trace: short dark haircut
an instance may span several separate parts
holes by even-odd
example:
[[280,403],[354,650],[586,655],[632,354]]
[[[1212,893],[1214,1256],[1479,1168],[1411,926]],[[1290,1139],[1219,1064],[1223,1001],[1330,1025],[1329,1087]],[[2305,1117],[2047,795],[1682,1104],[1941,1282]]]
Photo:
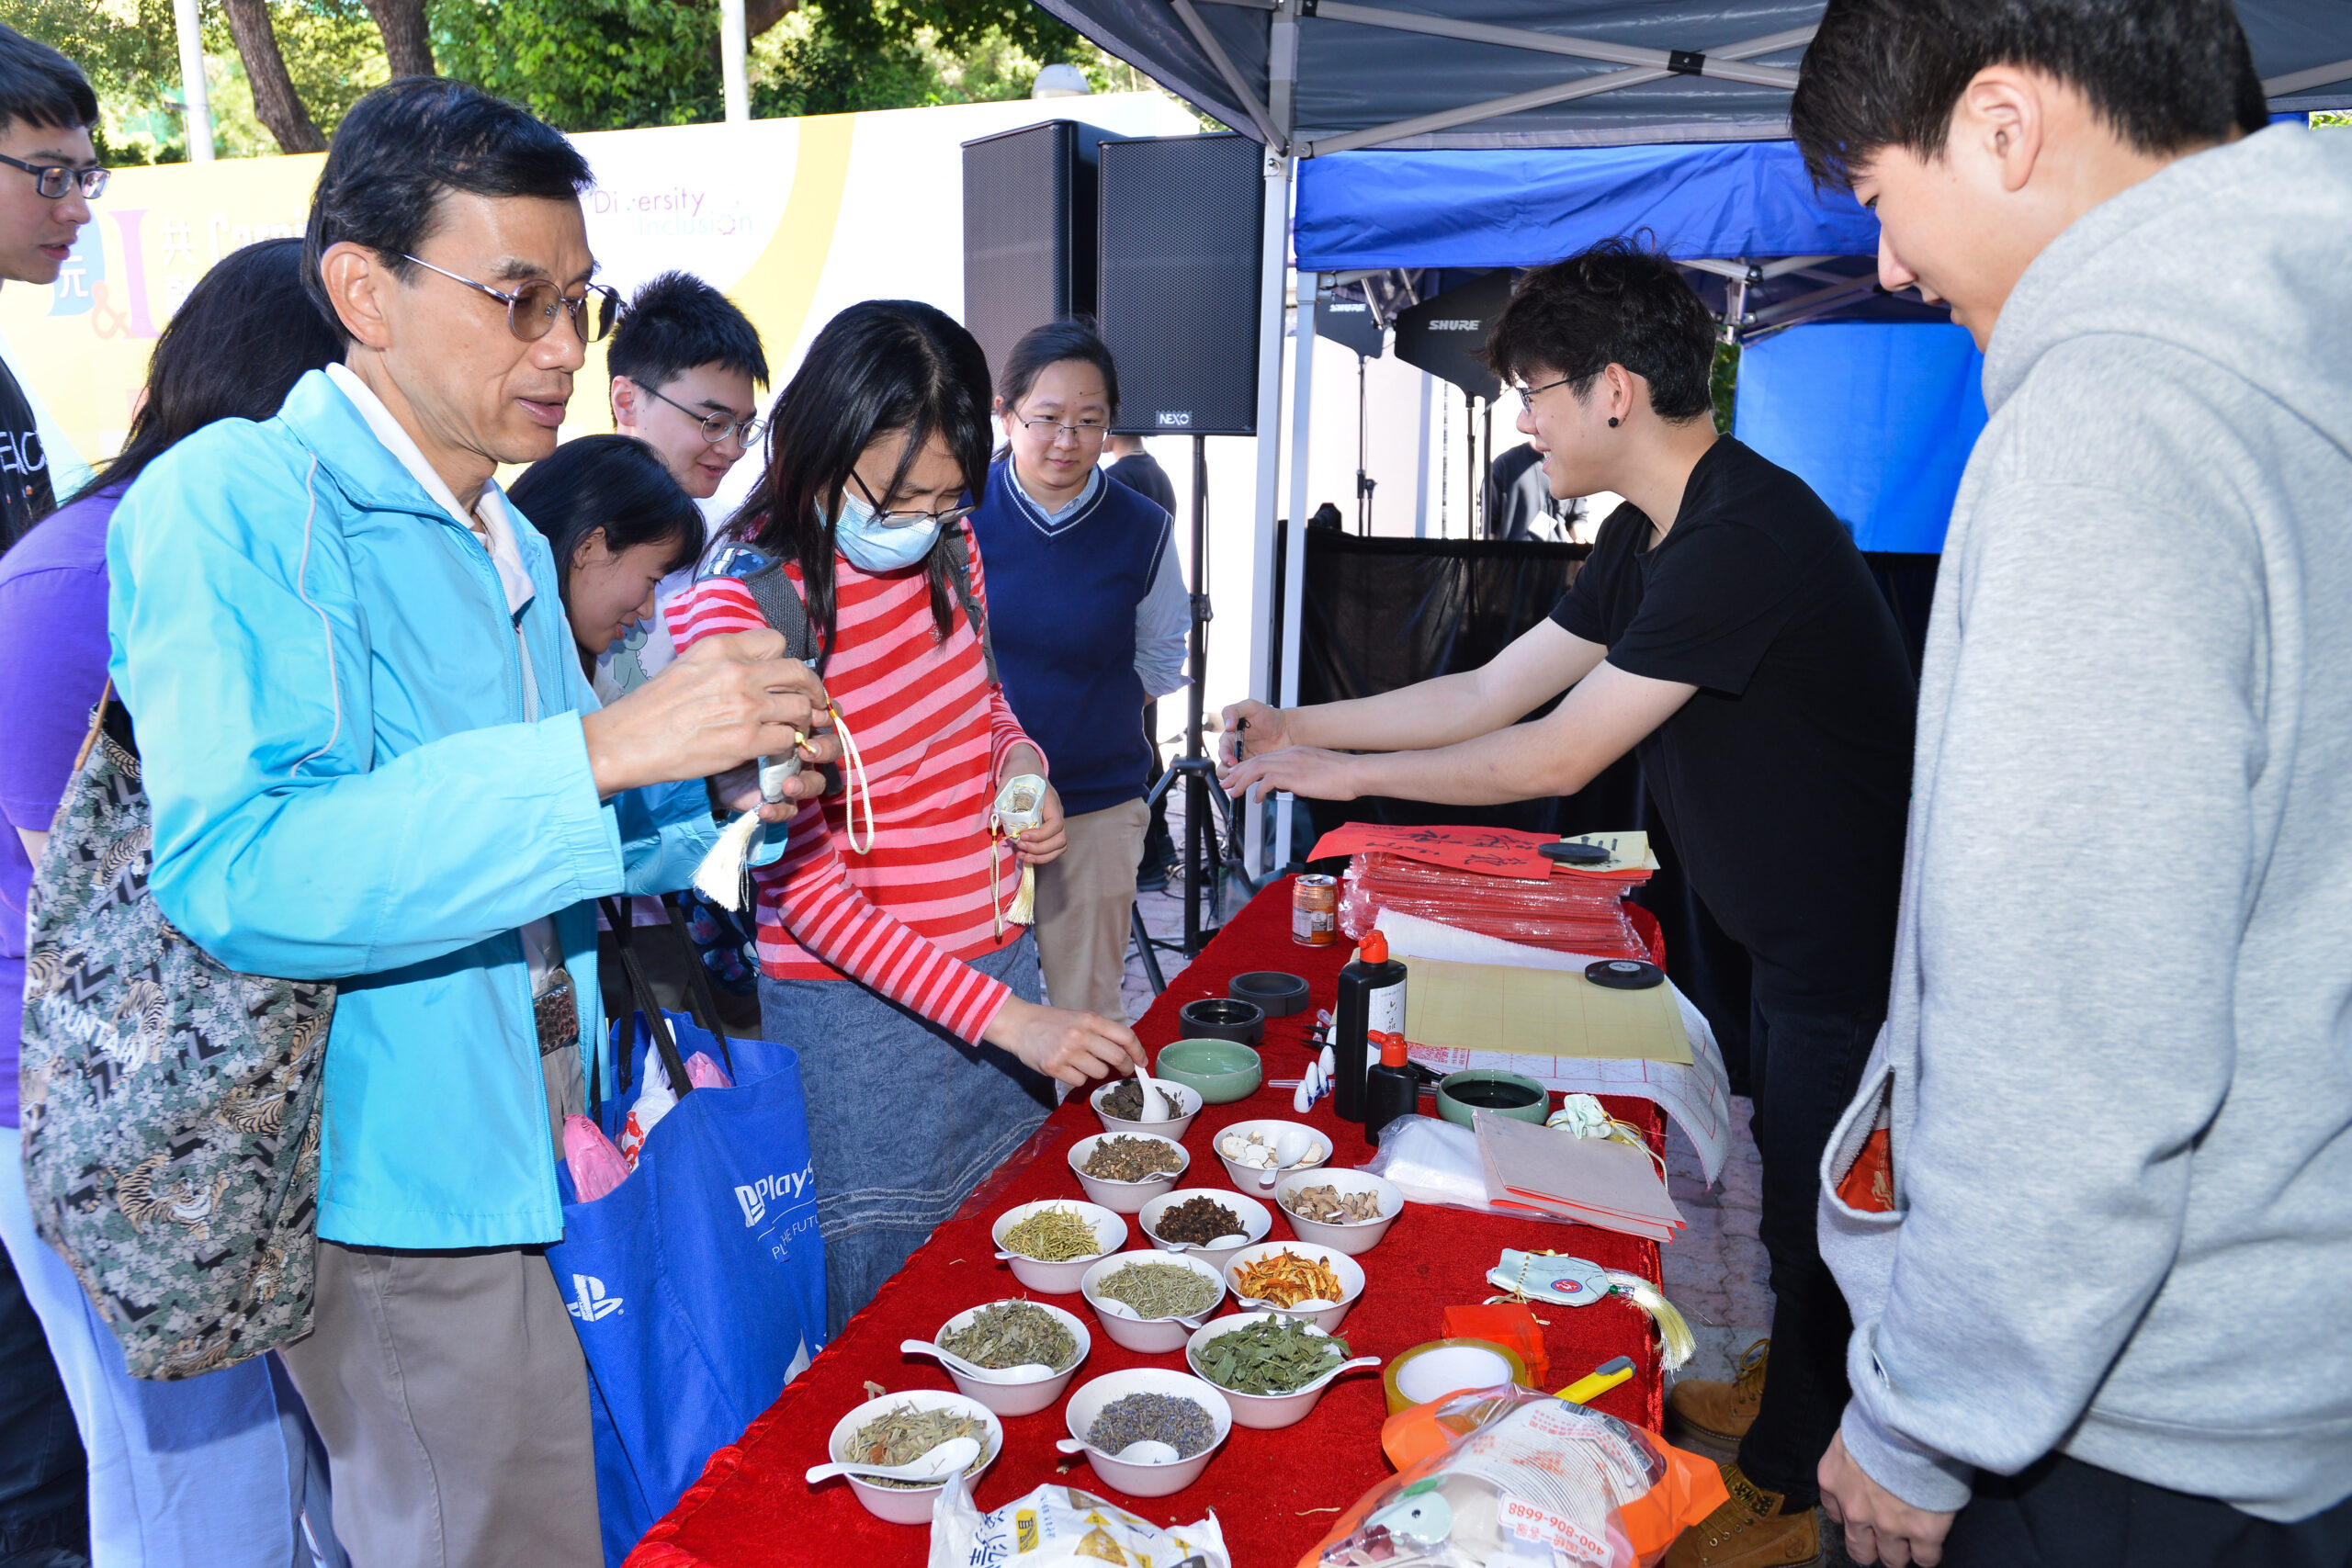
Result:
[[1120,401],[1117,371],[1114,358],[1091,317],[1071,317],[1036,327],[1023,335],[1010,351],[998,375],[998,394],[1009,409],[1029,394],[1037,377],[1051,364],[1072,361],[1093,365],[1103,378],[1112,416],[1116,416]]
[[345,357],[345,340],[335,324],[322,314],[304,287],[300,240],[283,238],[259,241],[232,251],[207,271],[183,300],[154,344],[146,370],[145,392],[119,454],[74,499],[130,483],[167,449],[205,425],[226,418],[260,422],[275,415],[299,379]]
[[1816,183],[1850,187],[1853,169],[1893,146],[1929,160],[1944,152],[1954,111],[1970,80],[1987,66],[2003,65],[2041,71],[2075,87],[2123,141],[2144,153],[2162,153],[2223,139],[2233,129],[2258,130],[2265,119],[2250,49],[2230,0],[1830,0],[1804,57],[1791,107],[1791,130]]
[[93,90],[81,69],[65,55],[4,25],[0,25],[0,134],[19,119],[37,126],[66,130],[94,127],[99,119],[99,108]]
[[[606,549],[616,554],[644,544],[672,544],[664,571],[677,571],[699,558],[706,540],[701,511],[647,442],[622,434],[600,434],[575,438],[560,446],[553,454],[530,465],[505,491],[510,501],[548,540],[553,551],[560,594],[568,609],[574,555],[590,534],[602,530]],[[583,664],[594,664],[583,649]]]
[[[838,625],[834,581],[835,532],[845,487],[864,449],[887,432],[904,431],[909,440],[889,489],[895,491],[933,434],[941,436],[960,465],[967,492],[984,486],[990,455],[990,378],[984,353],[967,330],[935,306],[913,300],[868,300],[844,309],[820,330],[795,375],[777,397],[770,413],[765,469],[728,528],[769,556],[799,565],[810,619],[821,631],[820,654],[830,656]],[[925,561],[935,634],[943,639],[953,627],[944,532]]]
[[319,269],[324,250],[346,241],[368,247],[397,276],[407,277],[412,266],[401,257],[418,251],[437,225],[439,198],[451,191],[488,197],[574,200],[594,182],[588,164],[562,134],[523,107],[447,78],[419,77],[392,82],[362,96],[340,122],[315,189],[305,232],[305,275],[321,309],[340,326]]
[[1487,349],[1487,363],[1505,380],[1524,380],[1538,368],[1566,378],[1579,400],[1589,396],[1593,380],[1612,362],[1647,381],[1652,410],[1665,420],[1682,423],[1711,412],[1710,377],[1714,349],[1714,322],[1709,311],[1670,260],[1620,237],[1524,275],[1492,329]]
[[759,387],[768,384],[769,369],[758,333],[744,313],[717,288],[689,273],[674,270],[658,276],[639,288],[621,316],[607,347],[608,374],[657,389],[696,367],[714,363],[749,377]]

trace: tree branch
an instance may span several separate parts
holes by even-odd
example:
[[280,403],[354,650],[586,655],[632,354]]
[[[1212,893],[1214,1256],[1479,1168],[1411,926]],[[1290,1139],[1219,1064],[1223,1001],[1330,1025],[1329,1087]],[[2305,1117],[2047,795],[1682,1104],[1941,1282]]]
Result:
[[427,18],[427,0],[364,0],[385,44],[390,79],[438,74],[432,51]]
[[746,0],[746,38],[757,38],[782,20],[788,14],[797,8],[798,0]]
[[324,152],[327,145],[293,85],[278,47],[265,0],[223,0],[223,7],[253,94],[256,114],[286,153]]

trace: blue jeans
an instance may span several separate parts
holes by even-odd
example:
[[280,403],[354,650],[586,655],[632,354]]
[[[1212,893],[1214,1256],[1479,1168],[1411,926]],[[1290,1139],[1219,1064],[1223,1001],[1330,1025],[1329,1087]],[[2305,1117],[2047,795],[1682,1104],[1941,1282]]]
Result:
[[1738,1449],[1741,1471],[1758,1487],[1784,1494],[1788,1512],[1812,1507],[1818,1500],[1817,1465],[1840,1421],[1849,1393],[1844,1364],[1852,1325],[1842,1293],[1819,1252],[1816,1225],[1819,1163],[1830,1133],[1855,1093],[1881,1021],[1876,1016],[1843,1016],[1792,1008],[1758,995],[1752,1003],[1748,1071],[1754,1101],[1752,1127],[1761,1166],[1759,1235],[1768,1254],[1774,1301],[1770,1363],[1757,1419]]
[[86,1554],[88,1540],[86,1466],[70,1408],[39,1320],[7,1257],[0,1252],[0,1565],[28,1560],[37,1552]]
[[[826,1262],[830,1340],[991,1171],[1035,1133],[1057,1104],[1052,1081],[994,1046],[970,1044],[854,980],[778,980],[763,975],[759,986],[764,1038],[798,1051]],[[1038,1000],[1041,982],[1034,937],[1024,934],[1019,942],[972,963],[1027,1001]]]
[[274,1354],[180,1382],[153,1382],[131,1378],[112,1332],[88,1303],[70,1268],[38,1236],[23,1182],[18,1129],[0,1127],[0,1237],[41,1323],[88,1456],[89,1556],[95,1568],[302,1568],[344,1562],[329,1523],[324,1456],[289,1380],[275,1368]]

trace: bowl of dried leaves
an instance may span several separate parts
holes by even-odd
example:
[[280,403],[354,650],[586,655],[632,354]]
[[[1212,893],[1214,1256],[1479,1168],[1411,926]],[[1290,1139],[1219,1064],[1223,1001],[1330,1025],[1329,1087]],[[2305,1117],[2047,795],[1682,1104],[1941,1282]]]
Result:
[[1182,1251],[1220,1269],[1242,1247],[1264,1240],[1270,1233],[1273,1217],[1265,1205],[1239,1193],[1223,1189],[1180,1189],[1147,1201],[1137,1217],[1146,1237],[1163,1251]]
[[1146,1202],[1172,1190],[1189,1168],[1190,1155],[1174,1138],[1148,1134],[1103,1134],[1081,1138],[1067,1156],[1090,1201],[1120,1214],[1138,1213]]
[[1070,1200],[1042,1200],[1016,1205],[997,1218],[990,1232],[1000,1258],[1010,1263],[1014,1276],[1028,1290],[1047,1294],[1068,1294],[1078,1291],[1080,1278],[1096,1259],[1123,1248],[1128,1237],[1127,1222],[1122,1215],[1098,1204]]
[[1328,1168],[1285,1176],[1276,1184],[1275,1200],[1298,1238],[1351,1255],[1365,1254],[1380,1242],[1402,1210],[1404,1201],[1400,1190],[1382,1177],[1364,1171]]
[[[893,1466],[910,1464],[937,1446],[961,1436],[980,1440],[980,1453],[965,1472],[967,1480],[978,1476],[1001,1452],[1004,1432],[996,1416],[972,1397],[944,1391],[913,1389],[867,1401],[843,1416],[833,1429],[828,1444],[829,1458],[837,1462],[863,1462]],[[933,1498],[944,1482],[917,1483],[866,1478],[853,1472],[844,1477],[866,1510],[888,1522],[925,1525],[932,1516]]]
[[1222,1304],[1226,1288],[1222,1269],[1185,1253],[1139,1250],[1102,1258],[1089,1268],[1080,1283],[1081,1292],[1114,1343],[1142,1354],[1160,1354],[1181,1348],[1194,1329]]
[[1016,1381],[997,1377],[983,1381],[944,1358],[942,1361],[959,1391],[1001,1416],[1018,1416],[1041,1411],[1057,1400],[1091,1350],[1091,1336],[1082,1320],[1074,1314],[1045,1303],[1008,1299],[969,1309],[948,1320],[933,1337],[937,1347],[981,1370],[995,1372],[1024,1366],[1045,1366],[1048,1375]]
[[1327,1331],[1335,1331],[1364,1291],[1366,1279],[1363,1267],[1351,1256],[1323,1245],[1300,1242],[1266,1242],[1241,1249],[1226,1264],[1226,1280],[1241,1310],[1272,1309],[1311,1323]]
[[1169,1079],[1154,1079],[1162,1093],[1168,1119],[1151,1123],[1141,1120],[1145,1089],[1132,1075],[1097,1087],[1089,1100],[1106,1134],[1144,1134],[1182,1139],[1204,1102],[1198,1089]]
[[1308,1323],[1275,1312],[1255,1311],[1216,1319],[1193,1334],[1186,1347],[1192,1371],[1227,1394],[1236,1425],[1262,1430],[1288,1427],[1306,1417],[1330,1382],[1344,1371],[1380,1364],[1377,1357],[1351,1358],[1347,1341]]

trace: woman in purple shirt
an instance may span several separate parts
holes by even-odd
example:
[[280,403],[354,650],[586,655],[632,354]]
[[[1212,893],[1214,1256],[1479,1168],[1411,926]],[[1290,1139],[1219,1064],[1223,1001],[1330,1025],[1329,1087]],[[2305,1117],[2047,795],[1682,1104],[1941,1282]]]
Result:
[[[146,465],[198,427],[225,418],[270,419],[300,375],[343,358],[342,339],[302,289],[300,240],[256,242],[224,257],[197,284],[156,343],[125,447],[98,479],[0,555],[0,995],[23,993],[28,886],[107,676],[108,656],[106,532],[116,503]],[[176,1383],[131,1380],[119,1348],[66,1266],[33,1231],[17,1151],[19,1010],[0,1005],[0,1240],[44,1331],[87,1453],[93,1567],[209,1568],[211,1564],[310,1562],[301,1530],[332,1543],[322,1465],[292,1386],[259,1359]]]

